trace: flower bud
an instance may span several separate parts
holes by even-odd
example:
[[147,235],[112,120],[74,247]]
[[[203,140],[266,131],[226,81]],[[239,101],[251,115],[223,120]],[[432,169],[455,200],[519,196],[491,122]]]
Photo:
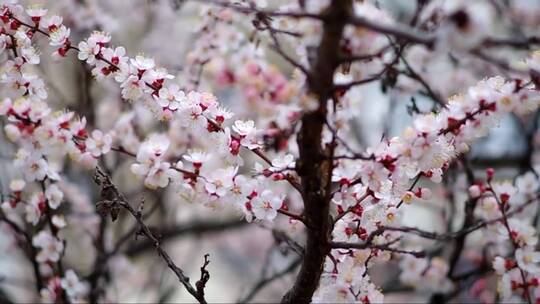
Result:
[[489,182],[491,182],[493,178],[495,171],[493,168],[489,168],[486,170],[487,180]]
[[470,197],[473,198],[478,198],[483,193],[478,185],[473,185],[469,187],[468,192]]
[[507,203],[509,201],[510,197],[510,195],[506,193],[502,193],[500,196],[500,199],[503,204]]

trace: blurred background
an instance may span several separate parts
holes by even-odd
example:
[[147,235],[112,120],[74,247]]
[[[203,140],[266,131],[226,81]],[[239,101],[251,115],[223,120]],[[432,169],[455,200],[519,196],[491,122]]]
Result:
[[[145,190],[129,169],[131,160],[109,154],[103,164],[130,201],[145,200],[145,210],[152,211],[146,222],[162,237],[165,248],[193,280],[197,279],[204,255],[209,253],[211,278],[206,290],[208,302],[232,302],[250,300],[267,303],[279,300],[292,284],[299,257],[290,242],[303,244],[302,229],[283,218],[272,227],[262,224],[248,224],[233,210],[212,210],[201,204],[186,203],[176,193],[164,189],[156,191]],[[221,50],[210,52],[205,63],[191,61],[195,54],[208,50],[198,42],[204,36],[205,14],[209,6],[189,1],[154,0],[53,0],[37,2],[64,18],[64,24],[71,29],[71,41],[82,41],[94,30],[111,32],[113,45],[126,47],[130,57],[141,53],[154,58],[158,64],[177,77],[184,87],[213,92],[219,100],[239,116],[249,118],[266,115],[267,108],[255,104],[266,100],[248,100],[245,90],[239,85],[219,84],[217,72],[223,61],[235,60],[235,54],[248,46],[259,48],[270,66],[289,79],[294,78],[293,69],[283,59],[265,47],[266,36],[256,37],[250,18],[239,16],[229,24],[217,24],[219,35],[243,35],[238,41],[234,39]],[[141,139],[152,132],[165,131],[144,106],[123,102],[117,85],[95,81],[88,67],[72,54],[58,63],[46,55],[52,52],[45,39],[37,38],[37,43],[43,55],[40,71],[47,83],[50,104],[57,109],[68,108],[87,117],[88,125],[104,130],[114,130],[122,137],[122,123],[136,120],[136,134]],[[415,79],[400,75],[395,79],[384,78],[353,89],[346,96],[359,112],[350,123],[359,150],[376,145],[381,139],[399,135],[411,122],[414,111],[426,112],[437,106]],[[128,237],[118,253],[107,262],[112,284],[106,286],[106,298],[111,302],[192,302],[190,297],[143,237]],[[60,184],[71,209],[67,221],[75,233],[65,236],[68,244],[64,263],[82,274],[91,274],[95,256],[93,243],[100,229],[105,229],[105,243],[112,247],[136,226],[131,218],[125,216],[103,228],[94,207],[98,193],[88,171],[60,162],[69,178]],[[488,136],[474,145],[468,159],[473,169],[480,172],[489,167],[497,167],[501,178],[511,178],[528,166],[536,164],[539,156],[536,151],[540,138],[537,132],[538,114],[523,116],[508,115]],[[404,54],[410,64],[429,84],[442,100],[465,90],[479,80],[493,75],[508,75],[507,71],[474,57],[448,51],[432,53],[421,46],[412,46]],[[404,216],[404,224],[436,231],[461,226],[466,179],[456,166],[439,188],[427,183],[436,195],[429,201],[409,206]],[[490,32],[496,36],[509,37],[538,33],[540,22],[540,2],[533,0],[485,1],[490,10]],[[8,233],[0,233],[0,292],[16,302],[31,302],[36,296],[27,291],[33,287],[31,268]],[[3,192],[8,192],[9,182],[19,174],[13,167],[14,148],[1,133],[0,138],[0,185]],[[385,10],[395,22],[408,22],[415,14],[419,1],[381,1],[367,1]],[[392,279],[398,276],[396,262],[376,267],[372,277],[385,288],[392,289]],[[386,302],[427,301],[429,294],[398,287],[396,293],[386,294]],[[492,53],[516,63],[531,51],[526,49],[500,48]],[[426,21],[443,1],[431,1],[422,12],[421,18]],[[475,243],[481,244],[481,235],[472,235],[465,256],[476,257]],[[296,1],[267,1],[270,9]],[[168,132],[181,143],[186,140],[171,127]],[[286,50],[295,52],[295,44],[284,41]],[[459,300],[469,299],[465,292]],[[359,76],[343,74],[343,78]],[[37,1],[23,1],[33,5]],[[435,248],[441,245],[428,243]]]

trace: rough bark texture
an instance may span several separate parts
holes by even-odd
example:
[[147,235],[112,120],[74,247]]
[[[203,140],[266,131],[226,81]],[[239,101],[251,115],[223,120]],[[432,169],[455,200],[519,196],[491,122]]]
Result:
[[282,303],[309,303],[319,283],[326,257],[330,250],[330,229],[331,224],[329,212],[330,190],[330,177],[333,165],[330,155],[333,149],[322,149],[321,144],[321,135],[326,119],[327,100],[332,97],[334,89],[333,80],[334,71],[339,65],[340,42],[345,24],[352,9],[352,0],[334,0],[324,13],[323,24],[324,28],[321,42],[317,50],[315,61],[312,67],[308,81],[310,91],[317,96],[319,103],[318,110],[305,114],[302,118],[302,126],[298,136],[299,154],[297,169],[301,179],[305,209],[304,214],[307,221],[307,240],[304,259],[301,268],[294,285],[282,299]]

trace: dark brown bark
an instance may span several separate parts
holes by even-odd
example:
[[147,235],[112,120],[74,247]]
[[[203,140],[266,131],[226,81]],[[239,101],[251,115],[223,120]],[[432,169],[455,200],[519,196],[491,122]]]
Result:
[[301,179],[303,197],[305,208],[304,214],[307,221],[307,240],[304,259],[301,268],[294,285],[282,299],[282,303],[309,303],[318,286],[326,257],[330,250],[330,233],[331,223],[329,211],[331,171],[333,167],[331,154],[333,149],[322,149],[321,144],[321,135],[326,119],[326,108],[328,99],[332,98],[334,70],[339,66],[339,55],[342,33],[352,8],[352,0],[333,0],[331,4],[323,14],[323,36],[317,51],[317,55],[309,74],[308,81],[310,92],[317,96],[319,104],[317,111],[305,114],[302,118],[302,126],[298,136],[299,154],[297,169]]

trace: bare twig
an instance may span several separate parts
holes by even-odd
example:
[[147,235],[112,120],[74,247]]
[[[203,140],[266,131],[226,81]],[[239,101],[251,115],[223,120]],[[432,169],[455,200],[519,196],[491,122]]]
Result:
[[375,249],[383,251],[387,251],[396,253],[405,254],[409,254],[414,256],[418,258],[422,258],[426,256],[425,251],[414,251],[404,250],[396,248],[390,247],[390,244],[375,244],[359,243],[337,242],[330,242],[332,248],[337,249]]
[[[204,297],[204,293],[193,287],[189,281],[189,278],[185,275],[183,270],[177,266],[169,255],[161,246],[159,239],[153,234],[148,226],[144,223],[142,213],[136,210],[130,205],[112,182],[109,176],[107,175],[99,168],[96,168],[95,181],[101,187],[103,203],[107,203],[106,207],[111,213],[116,208],[121,207],[131,214],[140,226],[140,233],[146,236],[153,244],[160,257],[165,261],[167,265],[175,274],[180,282],[193,297],[200,303],[207,303]],[[114,220],[115,214],[111,214]]]

